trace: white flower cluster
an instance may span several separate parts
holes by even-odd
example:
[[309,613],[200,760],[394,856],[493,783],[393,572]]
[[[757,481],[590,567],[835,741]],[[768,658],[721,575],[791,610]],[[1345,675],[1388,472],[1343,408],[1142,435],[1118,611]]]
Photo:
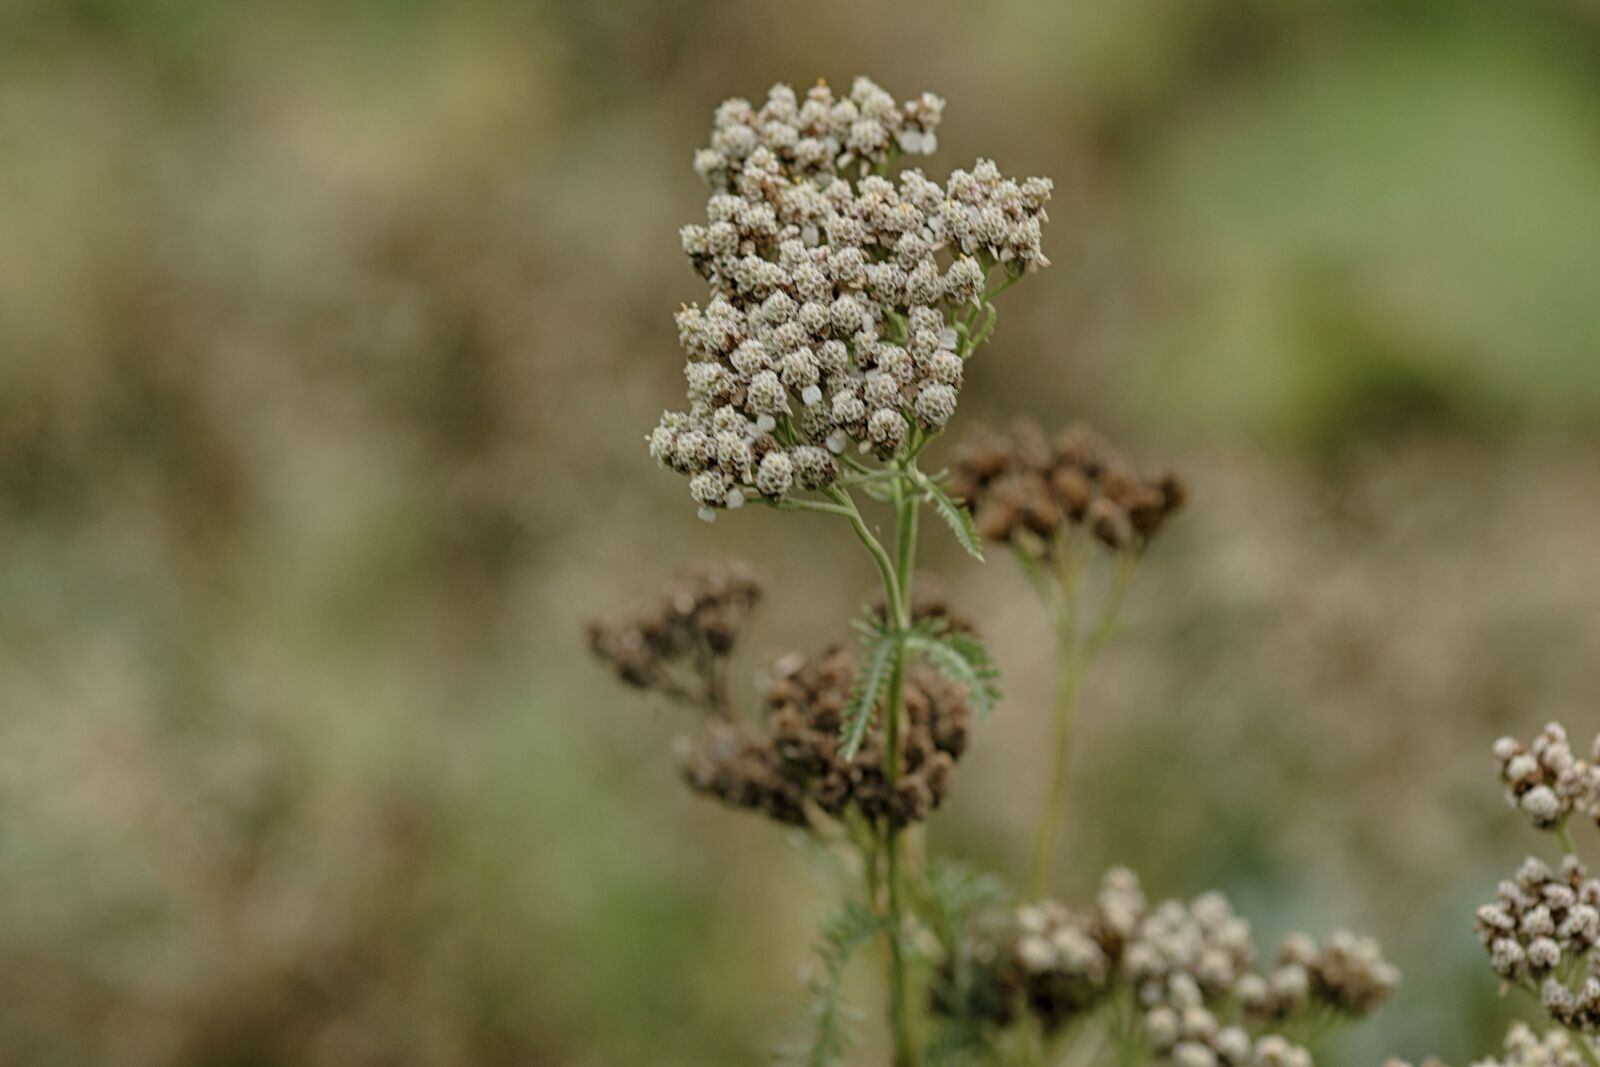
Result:
[[1600,940],[1600,880],[1587,877],[1585,869],[1575,857],[1566,857],[1559,874],[1539,859],[1529,857],[1513,879],[1499,884],[1496,903],[1478,909],[1476,929],[1489,954],[1494,971],[1507,981],[1541,980],[1557,972],[1566,973],[1575,962],[1583,959]]
[[1574,755],[1565,727],[1552,721],[1528,746],[1510,737],[1500,738],[1493,747],[1509,802],[1529,816],[1537,828],[1546,829],[1560,825],[1573,814],[1593,818],[1600,823],[1600,735],[1595,738],[1590,760]]
[[835,456],[852,444],[886,459],[902,449],[914,431],[937,433],[954,414],[974,322],[997,265],[1011,276],[1048,264],[1038,244],[1052,185],[1047,179],[1006,180],[989,160],[952,174],[943,187],[910,169],[893,180],[871,172],[899,151],[931,151],[943,102],[930,95],[903,105],[863,77],[844,101],[820,85],[802,103],[788,86],[775,86],[760,110],[739,99],[718,108],[712,147],[697,155],[696,167],[713,186],[705,223],[682,228],[683,248],[712,289],[707,304],[685,307],[676,318],[686,358],[689,409],[666,413],[647,441],[657,462],[685,474],[705,518],[759,496],[778,500],[793,489],[823,489],[836,478]]
[[1314,1000],[1351,1015],[1365,1015],[1386,1000],[1400,979],[1399,970],[1385,960],[1377,940],[1342,930],[1334,932],[1322,946],[1306,933],[1290,933],[1281,941],[1276,968],[1264,975],[1245,975],[1236,985],[1233,992],[1248,1015],[1259,1018],[1286,1019],[1307,1008]]
[[[1541,1037],[1523,1022],[1513,1023],[1507,1034],[1504,1055],[1499,1058],[1487,1058],[1476,1063],[1472,1067],[1587,1067],[1588,1063],[1570,1035],[1560,1030],[1552,1030]],[[1407,1061],[1392,1058],[1386,1062],[1385,1067],[1413,1067]],[[1440,1060],[1430,1059],[1424,1061],[1422,1067],[1445,1067]]]
[[898,153],[932,154],[937,148],[937,132],[946,102],[930,92],[903,104],[866,77],[857,77],[847,98],[838,99],[824,81],[809,89],[803,102],[788,85],[775,85],[759,110],[744,98],[730,98],[716,109],[710,146],[695,152],[694,170],[714,188],[729,188],[738,183],[745,161],[764,149],[791,175],[801,179],[828,177],[853,171],[859,176],[885,164]]
[[1144,1032],[1153,1049],[1162,1060],[1178,1067],[1312,1067],[1312,1058],[1306,1049],[1277,1034],[1267,1034],[1254,1038],[1243,1026],[1221,1024],[1211,1010],[1198,982],[1189,974],[1177,971],[1165,981],[1159,1000],[1145,1015]]
[[[1353,1016],[1367,1014],[1386,998],[1399,979],[1398,971],[1384,960],[1375,941],[1344,932],[1333,934],[1322,947],[1303,933],[1286,937],[1277,969],[1264,976],[1251,971],[1256,952],[1248,922],[1236,914],[1222,893],[1207,893],[1188,903],[1170,900],[1148,907],[1136,876],[1120,867],[1106,874],[1094,908],[1082,913],[1048,901],[1018,909],[1013,953],[1028,1007],[1050,1031],[1090,1008],[1118,987],[1131,989],[1143,1013],[1144,1035],[1162,1062],[1178,1067],[1310,1067],[1309,1053],[1277,1034],[1258,1032],[1263,1024],[1286,1022],[1315,1007]],[[1218,1015],[1234,1004],[1244,1009],[1240,1022],[1226,1022]]]

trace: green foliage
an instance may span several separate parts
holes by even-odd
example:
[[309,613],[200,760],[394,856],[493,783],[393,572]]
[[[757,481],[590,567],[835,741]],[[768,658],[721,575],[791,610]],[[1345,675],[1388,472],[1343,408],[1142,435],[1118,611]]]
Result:
[[970,512],[964,504],[953,499],[931,479],[918,475],[917,484],[925,499],[950,529],[966,552],[980,562],[984,560],[981,540]]
[[971,917],[983,909],[1000,906],[1010,900],[1011,892],[1002,879],[990,873],[975,870],[957,861],[944,857],[937,857],[930,861],[926,882],[928,905],[926,920],[948,952],[959,943],[961,933]]
[[[929,866],[922,916],[942,946],[948,963],[939,979],[945,985],[942,994],[948,1003],[964,1005],[970,1001],[974,980],[972,960],[964,953],[963,934],[974,916],[986,909],[998,907],[1010,901],[1011,893],[1003,881],[995,875],[975,870],[947,858],[936,858]],[[991,1064],[996,1061],[991,1032],[983,1023],[958,1011],[940,1015],[925,1048],[925,1061],[932,1067],[964,1067],[971,1064]]]
[[888,682],[890,661],[898,643],[897,637],[874,622],[860,624],[865,646],[861,669],[858,674],[856,688],[846,709],[842,731],[844,742],[841,752],[845,759],[852,759],[859,750]]
[[906,637],[908,647],[921,654],[943,675],[966,689],[969,698],[980,713],[987,716],[998,703],[1002,695],[998,685],[998,669],[984,644],[972,633],[950,630],[941,622],[936,625],[921,625]]
[[852,1014],[843,1001],[843,979],[850,960],[872,941],[883,928],[883,920],[863,903],[850,899],[840,910],[824,920],[819,928],[816,952],[819,974],[812,983],[799,1034],[792,1042],[779,1050],[779,1062],[807,1067],[825,1067],[841,1063],[850,1043],[849,1023]]

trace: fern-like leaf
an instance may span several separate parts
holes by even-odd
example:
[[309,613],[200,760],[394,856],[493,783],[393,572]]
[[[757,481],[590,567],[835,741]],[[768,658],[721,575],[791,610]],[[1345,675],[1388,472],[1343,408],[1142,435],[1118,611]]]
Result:
[[873,630],[864,634],[866,647],[862,659],[855,690],[846,709],[842,730],[843,743],[840,754],[847,761],[853,759],[860,748],[888,682],[890,662],[898,644],[895,636],[879,630]]
[[998,685],[998,670],[984,645],[972,634],[960,631],[929,632],[925,630],[911,633],[907,638],[908,644],[927,659],[940,673],[966,689],[969,699],[982,715],[988,715],[998,703],[1002,695]]
[[938,485],[924,475],[917,482],[926,499],[953,533],[960,544],[972,557],[981,562],[984,558],[980,537],[971,514],[964,504],[953,499]]
[[779,1053],[779,1062],[807,1067],[832,1067],[841,1063],[850,1043],[850,1022],[853,1014],[843,1002],[844,975],[851,959],[871,942],[883,928],[883,920],[863,903],[851,900],[821,924],[816,954],[819,972],[811,984],[800,1035]]

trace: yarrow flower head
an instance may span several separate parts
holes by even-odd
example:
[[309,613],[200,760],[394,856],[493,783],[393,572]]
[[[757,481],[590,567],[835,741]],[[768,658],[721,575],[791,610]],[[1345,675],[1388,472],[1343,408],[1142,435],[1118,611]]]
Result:
[[[651,457],[688,477],[690,492],[706,518],[756,499],[779,501],[792,491],[825,489],[838,477],[836,456],[850,448],[888,460],[920,437],[941,431],[956,411],[965,362],[992,324],[990,274],[1013,279],[1048,264],[1039,243],[1052,188],[1048,178],[1008,179],[988,159],[953,173],[942,186],[914,168],[889,177],[883,172],[901,155],[933,152],[945,102],[930,93],[902,104],[865,77],[842,99],[821,83],[801,97],[785,85],[774,86],[761,108],[741,99],[728,100],[716,112],[711,145],[695,154],[695,168],[712,188],[705,221],[682,228],[682,248],[711,289],[706,303],[683,307],[676,319],[685,355],[688,409],[666,413],[648,439]],[[975,330],[985,308],[991,318]]]
[[1564,726],[1551,721],[1527,746],[1512,737],[1504,737],[1495,742],[1493,750],[1502,783],[1506,786],[1508,803],[1527,814],[1537,828],[1550,829],[1562,825],[1574,814],[1600,822],[1600,735],[1595,738],[1591,752],[1592,759],[1581,758],[1574,753]]
[[719,715],[729,715],[721,671],[751,614],[764,595],[762,584],[753,568],[738,562],[707,565],[687,570],[667,586],[655,602],[631,613],[589,623],[586,634],[591,651],[614,670],[624,683],[705,707]]
[[987,540],[1008,544],[1028,557],[1047,558],[1059,551],[1061,536],[1078,527],[1112,550],[1143,548],[1186,501],[1185,487],[1171,474],[1145,479],[1096,433],[1080,423],[1068,427],[1050,440],[1033,422],[1019,418],[1006,435],[981,427],[962,441],[953,458],[951,492],[972,507],[977,530]]
[[[1589,1062],[1575,1044],[1573,1036],[1561,1030],[1550,1030],[1541,1037],[1526,1024],[1519,1022],[1511,1026],[1504,1043],[1504,1054],[1498,1058],[1487,1058],[1477,1062],[1473,1067],[1588,1067]],[[1385,1067],[1413,1067],[1408,1061],[1392,1058],[1386,1062]],[[1436,1058],[1428,1058],[1419,1067],[1445,1067],[1444,1062]]]
[[[1376,942],[1344,932],[1333,934],[1323,947],[1302,933],[1286,937],[1276,969],[1264,975],[1252,970],[1256,952],[1249,925],[1220,893],[1206,893],[1190,901],[1167,900],[1150,907],[1133,872],[1118,867],[1106,873],[1093,907],[1079,911],[1050,900],[1017,908],[999,951],[976,948],[973,958],[991,961],[976,973],[989,987],[968,994],[964,1003],[985,1006],[987,1022],[1007,1026],[1016,1014],[1010,1003],[1018,998],[1048,1033],[1059,1029],[1126,989],[1142,1014],[1142,1034],[1160,1062],[1175,1067],[1310,1067],[1310,1054],[1272,1029],[1317,1012],[1364,1016],[1384,1001],[1398,980],[1398,972],[1383,959]],[[957,1002],[948,996],[934,1001],[935,1008]],[[1242,1015],[1228,1023],[1233,1005],[1243,1008]]]
[[[1477,934],[1490,955],[1492,968],[1504,981],[1541,983],[1542,998],[1549,1014],[1568,1025],[1600,1028],[1600,978],[1582,973],[1600,939],[1600,881],[1590,877],[1577,857],[1567,856],[1557,872],[1535,857],[1526,860],[1514,878],[1500,884],[1495,903],[1481,907],[1477,914]],[[1567,984],[1567,978],[1576,971],[1581,981],[1575,990]]]
[[898,826],[926,820],[948,795],[955,763],[967,749],[972,713],[962,689],[920,663],[908,670],[905,706],[907,720],[901,773],[892,784],[885,773],[883,748],[874,734],[852,760],[843,757],[840,736],[843,714],[857,680],[857,656],[836,645],[815,656],[789,655],[773,663],[760,725],[710,721],[699,736],[679,746],[683,777],[692,790],[737,808],[756,811],[779,822],[804,827],[812,825],[820,814],[841,819],[851,808],[869,821],[886,818]]
[[[693,791],[789,825],[811,827],[822,817],[841,818],[851,811],[870,821],[886,820],[898,827],[928,819],[949,794],[954,766],[967,749],[974,709],[964,688],[924,662],[907,669],[898,775],[888,775],[881,735],[870,732],[854,756],[846,755],[841,732],[861,670],[856,652],[836,644],[815,655],[791,654],[776,659],[765,672],[762,713],[753,721],[738,716],[727,687],[728,660],[763,591],[752,567],[734,561],[687,570],[665,588],[658,601],[634,612],[588,625],[590,649],[625,682],[696,707],[707,714],[696,733],[681,740],[677,750],[682,776]],[[914,601],[913,619],[940,632],[971,633],[972,629],[935,590],[923,590]]]

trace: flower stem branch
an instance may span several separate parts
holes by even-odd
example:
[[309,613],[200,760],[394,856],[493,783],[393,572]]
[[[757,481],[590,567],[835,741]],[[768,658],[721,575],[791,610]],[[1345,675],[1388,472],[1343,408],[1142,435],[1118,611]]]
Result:
[[1138,557],[1130,553],[1121,556],[1100,619],[1086,635],[1079,634],[1079,603],[1081,587],[1081,567],[1077,560],[1078,554],[1063,543],[1061,559],[1056,569],[1056,584],[1049,597],[1057,635],[1058,685],[1054,715],[1049,785],[1037,820],[1028,889],[1033,900],[1045,897],[1054,871],[1070,763],[1072,733],[1083,682],[1097,655],[1112,634]]

